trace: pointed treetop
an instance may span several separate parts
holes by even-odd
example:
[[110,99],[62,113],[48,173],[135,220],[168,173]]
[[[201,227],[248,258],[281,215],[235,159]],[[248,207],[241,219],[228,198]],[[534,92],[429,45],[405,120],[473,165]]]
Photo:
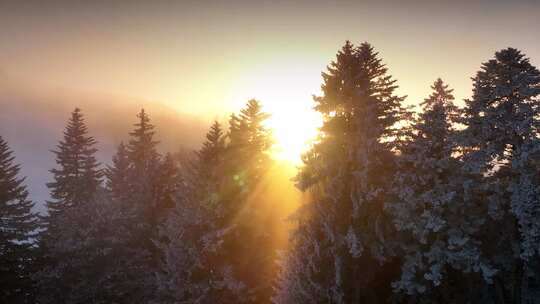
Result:
[[[67,142],[70,141],[83,141],[91,145],[97,143],[93,137],[85,137],[88,132],[82,112],[80,108],[75,108],[72,112],[66,127],[64,131],[64,143],[68,144],[72,144],[75,142]],[[62,142],[59,143],[62,144]]]
[[511,145],[513,150],[519,149],[523,142],[537,136],[540,129],[540,100],[540,71],[530,63],[528,58],[518,50],[513,48],[506,48],[495,53],[495,57],[482,65],[481,69],[473,79],[473,94],[472,98],[465,100],[466,106],[463,115],[462,123],[467,126],[461,137],[464,146],[480,148],[473,155],[477,160],[476,165],[484,164],[480,166],[475,166],[475,170],[487,170],[493,165],[490,160],[498,157],[502,160],[510,156],[506,148]]
[[146,135],[150,137],[156,132],[153,131],[154,127],[155,126],[150,123],[150,119],[148,115],[145,111],[144,109],[141,109],[139,113],[137,114],[137,118],[139,118],[138,122],[133,125],[136,127],[135,130],[130,133],[130,135],[135,136],[140,136],[144,134],[148,134]]
[[206,140],[203,144],[201,148],[198,152],[199,161],[207,164],[204,165],[216,165],[216,162],[218,162],[220,157],[222,157],[222,154],[225,149],[225,138],[224,133],[220,124],[218,121],[214,121],[210,129],[206,135]]
[[485,98],[494,99],[503,98],[508,101],[511,98],[528,98],[536,96],[540,94],[540,71],[530,63],[529,59],[520,51],[514,48],[506,48],[495,53],[495,58],[483,64],[481,69],[473,79],[475,82],[473,90],[474,94],[473,98]]
[[215,142],[219,140],[222,136],[223,135],[223,131],[221,127],[221,125],[217,120],[215,121],[214,121],[210,128],[210,130],[206,135],[207,140],[211,142]]
[[96,143],[95,139],[88,135],[88,131],[81,110],[77,107],[72,113],[65,130],[63,140],[60,141],[55,151],[57,168],[50,170],[54,177],[54,181],[47,184],[48,188],[50,189],[53,200],[47,203],[50,215],[55,214],[69,207],[82,203],[90,201],[94,196],[100,184],[103,173],[99,168],[100,164],[95,157],[97,150],[95,147]]
[[112,159],[113,163],[112,166],[109,166],[107,171],[108,171],[107,175],[108,175],[113,172],[121,171],[125,173],[124,171],[128,171],[127,170],[129,166],[128,151],[126,145],[122,142],[121,141],[117,148],[117,150],[115,154]]
[[0,270],[2,285],[0,289],[0,303],[31,303],[31,299],[24,299],[31,293],[33,280],[29,278],[35,271],[29,262],[34,260],[36,252],[32,239],[35,238],[38,226],[36,214],[32,213],[33,204],[28,198],[28,192],[24,183],[24,177],[19,177],[20,166],[14,163],[13,153],[9,148],[7,143],[0,135]]
[[119,201],[123,201],[130,195],[129,170],[130,163],[129,158],[128,151],[126,147],[122,141],[118,146],[116,154],[112,157],[112,165],[108,166],[106,171],[107,181],[106,185],[108,190],[112,195],[113,199]]
[[346,54],[352,54],[354,51],[355,46],[354,46],[350,40],[346,40],[344,45],[343,46],[341,50],[341,53]]
[[131,133],[130,131],[131,138],[128,145],[128,150],[131,155],[133,161],[146,159],[148,160],[158,157],[156,149],[158,142],[153,139],[155,133],[154,129],[154,125],[151,124],[149,116],[146,113],[144,109],[140,109],[142,110],[137,114],[139,121],[134,124],[135,128]]
[[12,200],[21,200],[26,201],[26,197],[28,193],[23,183],[25,179],[24,177],[18,178],[18,176],[20,169],[20,165],[14,163],[14,156],[6,141],[0,135],[0,189],[5,190],[0,193],[0,204],[8,202]]
[[424,99],[424,101],[420,104],[424,109],[424,111],[431,109],[436,105],[440,104],[444,106],[452,104],[453,105],[454,96],[453,95],[453,89],[449,89],[449,85],[444,83],[444,81],[440,78],[438,78],[431,87],[433,91],[428,98]]
[[[347,124],[354,118],[359,124],[361,119],[375,127],[373,135],[380,138],[395,136],[397,122],[403,119],[408,114],[401,104],[406,97],[394,95],[397,88],[396,81],[388,73],[388,69],[372,46],[366,42],[362,43],[359,47],[354,47],[350,42],[346,42],[345,46],[338,52],[334,61],[327,67],[327,71],[323,73],[322,96],[315,96],[315,110],[323,114],[323,118],[328,122],[323,127],[323,131],[339,128],[339,125]],[[374,115],[364,115],[370,112]],[[375,120],[370,122],[366,120]]]
[[252,123],[257,123],[261,122],[266,119],[269,118],[270,114],[262,112],[262,107],[259,101],[255,99],[250,99],[247,103],[245,107],[241,110],[240,119]]
[[14,157],[12,151],[10,150],[8,145],[6,141],[0,135],[0,170],[7,172],[8,171],[14,170],[18,170],[19,166],[17,165],[13,165],[11,164],[14,159]]

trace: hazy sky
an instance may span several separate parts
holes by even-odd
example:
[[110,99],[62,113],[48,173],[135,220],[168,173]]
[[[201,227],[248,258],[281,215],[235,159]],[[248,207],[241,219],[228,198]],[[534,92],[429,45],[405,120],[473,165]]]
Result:
[[490,58],[497,49],[512,46],[523,50],[535,64],[540,65],[540,1],[350,1],[76,1],[0,1],[0,72],[17,79],[46,86],[129,96],[165,103],[183,112],[213,117],[238,108],[249,98],[258,97],[273,112],[283,111],[285,104],[298,115],[311,107],[311,94],[318,92],[321,81],[320,73],[330,61],[346,39],[359,43],[365,41],[372,43],[379,52],[400,86],[400,92],[409,95],[408,102],[416,103],[427,94],[433,80],[440,76],[454,87],[458,98],[470,96],[470,78],[484,61]]

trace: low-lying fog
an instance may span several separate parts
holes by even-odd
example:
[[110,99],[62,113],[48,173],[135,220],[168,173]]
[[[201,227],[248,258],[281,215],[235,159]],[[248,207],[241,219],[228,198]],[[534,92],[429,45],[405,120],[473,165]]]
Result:
[[91,135],[98,141],[98,158],[104,165],[109,163],[117,145],[122,141],[128,141],[128,135],[137,119],[136,115],[142,107],[146,110],[156,128],[156,136],[160,143],[160,150],[164,152],[175,152],[181,149],[194,149],[200,144],[210,121],[181,113],[156,101],[147,101],[135,98],[62,89],[40,87],[13,80],[0,72],[0,134],[15,152],[16,162],[21,164],[21,170],[26,179],[31,199],[36,202],[36,209],[40,212],[44,210],[44,202],[48,197],[47,182],[51,181],[50,169],[54,166],[54,155],[50,152],[61,138],[63,130],[72,110],[77,106],[82,109]]

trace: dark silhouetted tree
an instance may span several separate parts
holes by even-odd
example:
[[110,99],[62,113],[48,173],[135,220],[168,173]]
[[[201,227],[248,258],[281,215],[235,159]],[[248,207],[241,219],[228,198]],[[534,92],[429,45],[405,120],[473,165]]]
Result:
[[74,109],[64,132],[64,136],[55,151],[57,167],[51,170],[54,181],[48,184],[53,200],[47,202],[48,214],[44,218],[44,230],[40,236],[40,245],[42,269],[36,276],[39,287],[39,303],[77,302],[76,298],[85,295],[79,294],[85,289],[91,287],[88,282],[99,270],[83,272],[83,267],[93,269],[96,265],[87,257],[103,248],[89,246],[90,240],[98,236],[87,234],[89,227],[93,226],[98,219],[89,214],[93,207],[88,207],[95,202],[96,196],[101,190],[101,179],[103,174],[95,157],[96,150],[94,138],[89,135],[80,109]]
[[108,167],[105,173],[107,178],[106,187],[110,194],[112,199],[118,202],[125,202],[131,194],[131,191],[129,177],[129,170],[130,164],[126,147],[122,142],[117,149],[116,153],[113,157],[112,161],[112,165]]
[[391,239],[395,232],[391,219],[384,209],[385,204],[391,200],[390,187],[396,167],[394,151],[402,135],[397,124],[405,118],[407,113],[401,105],[404,98],[394,94],[397,86],[371,45],[363,42],[358,48],[347,41],[323,75],[322,96],[315,97],[315,109],[323,115],[323,123],[319,140],[304,157],[305,163],[298,176],[299,186],[312,194],[313,200],[299,216],[299,227],[292,239],[293,248],[284,261],[285,269],[274,301],[280,303],[310,303],[314,301],[328,303],[379,303],[388,300],[392,293],[390,285],[399,272],[398,260],[394,256],[394,245]]
[[33,238],[38,227],[37,218],[32,211],[33,204],[28,198],[28,192],[24,183],[24,178],[19,176],[20,166],[14,163],[13,153],[4,139],[0,136],[0,287],[0,303],[33,303],[34,290],[31,278],[36,252]]
[[466,127],[461,134],[460,139],[464,155],[465,169],[469,172],[482,176],[481,181],[469,181],[476,187],[484,190],[486,211],[485,219],[486,223],[481,236],[486,257],[483,262],[496,269],[497,273],[488,282],[493,282],[491,294],[501,303],[522,303],[531,299],[529,283],[539,284],[538,257],[540,245],[540,220],[538,158],[540,149],[538,137],[540,129],[540,73],[518,49],[508,48],[495,53],[495,57],[482,65],[481,69],[473,79],[474,83],[472,99],[467,99],[462,122]]
[[[272,281],[271,271],[276,253],[273,249],[269,233],[262,227],[268,219],[268,202],[265,202],[260,189],[261,183],[271,164],[269,150],[272,144],[271,134],[263,124],[269,115],[263,111],[259,102],[251,99],[238,115],[232,115],[229,122],[228,143],[224,152],[222,165],[218,165],[219,178],[217,190],[210,201],[216,201],[216,210],[218,210],[213,228],[209,234],[211,253],[207,256],[206,263],[207,274],[211,274],[212,298],[227,303],[264,303],[269,301]],[[199,153],[201,155],[210,151],[207,147],[213,147],[214,151],[220,151],[222,147],[220,132],[215,124],[209,133],[207,143]],[[252,269],[259,269],[255,273]]]
[[94,138],[89,135],[81,111],[77,108],[72,113],[65,130],[63,138],[57,146],[57,150],[53,151],[56,156],[56,162],[58,167],[51,170],[54,181],[47,184],[50,190],[52,200],[47,202],[48,214],[46,221],[47,231],[53,231],[55,218],[64,211],[71,207],[91,200],[101,182],[102,172],[99,168],[99,164],[95,157],[96,148],[95,147],[96,142]]

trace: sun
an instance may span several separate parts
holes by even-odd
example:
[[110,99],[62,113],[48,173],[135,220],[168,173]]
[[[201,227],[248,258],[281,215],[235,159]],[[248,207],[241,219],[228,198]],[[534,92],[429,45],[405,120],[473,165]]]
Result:
[[312,109],[298,109],[291,111],[288,106],[280,109],[275,104],[269,112],[272,115],[267,123],[268,127],[272,130],[273,137],[275,141],[272,151],[272,154],[275,159],[288,161],[297,164],[301,164],[301,155],[309,149],[310,145],[316,137],[320,123],[320,119],[312,111]]
[[312,94],[317,93],[320,89],[320,71],[321,67],[308,61],[300,61],[296,57],[295,60],[282,60],[265,65],[252,71],[244,83],[243,92],[247,97],[259,100],[263,107],[263,111],[271,115],[267,122],[267,126],[272,132],[274,140],[274,146],[272,150],[272,155],[275,159],[288,161],[296,165],[301,164],[301,156],[309,147],[317,135],[322,120],[319,114],[313,109],[314,105]]
[[246,72],[238,76],[235,81],[236,85],[230,97],[234,101],[234,108],[241,108],[246,100],[254,98],[261,102],[263,111],[271,115],[266,124],[272,132],[274,140],[274,145],[272,149],[272,157],[278,160],[288,161],[296,165],[301,164],[301,155],[308,149],[315,138],[322,121],[320,115],[313,109],[314,103],[312,95],[320,93],[320,72],[324,67],[317,58],[307,57],[302,54],[290,57],[286,56],[270,61],[261,62],[260,65],[244,67]]

